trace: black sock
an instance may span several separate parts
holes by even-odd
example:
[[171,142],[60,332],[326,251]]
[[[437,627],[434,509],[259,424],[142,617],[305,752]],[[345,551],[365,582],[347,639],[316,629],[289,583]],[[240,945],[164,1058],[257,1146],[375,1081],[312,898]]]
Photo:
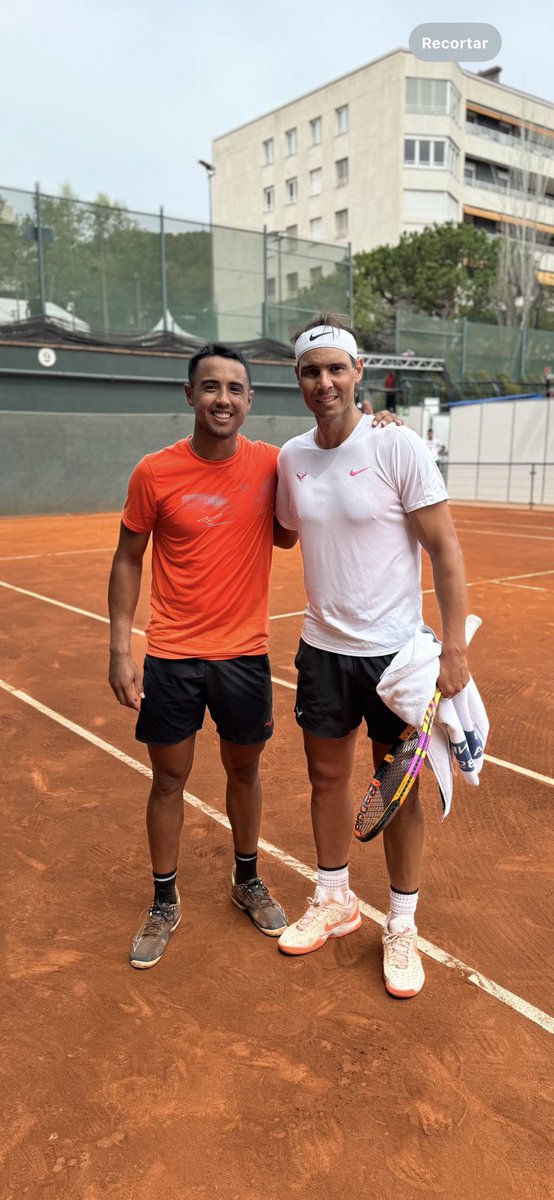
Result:
[[153,872],[154,888],[154,904],[174,904],[177,900],[176,882],[177,868],[173,872],[161,874]]
[[250,855],[240,855],[235,852],[235,882],[239,884],[251,881],[257,877],[257,852]]

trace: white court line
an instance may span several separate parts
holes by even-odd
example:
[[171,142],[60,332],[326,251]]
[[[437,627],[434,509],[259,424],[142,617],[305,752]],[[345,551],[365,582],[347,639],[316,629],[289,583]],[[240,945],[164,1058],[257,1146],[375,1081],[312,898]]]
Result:
[[103,547],[99,548],[90,548],[39,553],[5,556],[0,557],[0,562],[16,561],[28,559],[33,559],[47,557],[82,554],[86,554],[113,551],[115,547]]
[[[554,1033],[554,1018],[509,991],[425,939],[418,938],[418,944],[423,953],[448,968],[457,970],[470,982],[550,1033]],[[151,771],[142,763],[110,744],[1,679],[0,688],[93,745],[146,777],[151,778]],[[299,860],[264,839],[260,839],[259,846],[268,854],[313,882],[317,882],[317,874]],[[184,791],[184,798],[187,803],[224,827],[231,829],[226,817],[191,793]],[[365,916],[382,927],[386,915],[362,901],[359,906]]]
[[[39,600],[97,621],[109,625],[109,618],[104,616],[45,596],[23,588],[17,587],[4,581],[0,580],[0,586],[7,588],[16,592]],[[132,627],[132,633],[141,636],[145,636],[145,631],[136,627]]]
[[514,538],[522,537],[526,540],[554,540],[554,536],[530,534],[523,532],[520,534],[512,533],[508,533],[494,529],[483,529],[472,527],[469,529],[460,531],[469,534],[476,533],[491,536]]
[[[491,530],[498,528],[503,528],[516,529],[525,532],[530,529],[542,532],[546,531],[550,531],[554,532],[554,526],[541,524],[537,525],[526,525],[522,523],[506,522],[491,522]],[[471,521],[466,518],[462,519],[457,517],[453,518],[455,526],[466,526],[470,531],[472,527]]]
[[[511,576],[472,581],[467,582],[467,587],[477,587],[492,584],[497,584],[508,583],[513,580],[530,578],[535,577],[542,577],[554,574],[554,570],[545,570],[528,573],[524,573]],[[429,588],[422,591],[422,595],[430,594],[434,594],[435,588]],[[548,589],[540,589],[545,591]]]
[[283,613],[268,617],[270,621],[280,620],[292,617],[304,616],[304,610],[299,610],[299,611]]
[[511,583],[503,581],[490,581],[494,584],[498,583],[498,585],[509,588],[513,588],[521,590],[533,590],[537,592],[547,592],[547,588],[530,585]]
[[[76,613],[109,625],[109,618],[33,592],[16,586],[0,580],[0,586]],[[529,769],[497,758],[493,758],[485,754],[484,759],[512,772],[523,775],[554,786],[554,779],[547,776],[540,775]],[[272,682],[277,685],[292,690],[296,690],[296,684],[271,675]],[[136,627],[132,627],[132,633],[138,636],[145,637],[145,631]],[[483,582],[501,582],[493,580]],[[435,589],[428,589],[432,593]],[[544,572],[543,574],[554,572]]]

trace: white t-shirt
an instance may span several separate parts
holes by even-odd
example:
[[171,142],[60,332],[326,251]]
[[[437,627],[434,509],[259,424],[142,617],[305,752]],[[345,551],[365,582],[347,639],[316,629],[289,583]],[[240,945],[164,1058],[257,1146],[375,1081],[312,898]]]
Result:
[[421,439],[405,426],[372,427],[372,417],[363,415],[350,436],[337,448],[324,450],[317,447],[312,430],[287,442],[279,453],[276,516],[284,527],[298,531],[304,562],[304,579],[307,601],[302,637],[309,645],[353,656],[378,656],[398,651],[421,625],[420,547],[405,514],[448,499],[442,477]]

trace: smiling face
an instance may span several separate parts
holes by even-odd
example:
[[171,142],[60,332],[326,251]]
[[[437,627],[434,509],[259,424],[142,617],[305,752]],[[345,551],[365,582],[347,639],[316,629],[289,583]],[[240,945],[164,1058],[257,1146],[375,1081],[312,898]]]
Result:
[[204,456],[211,443],[227,442],[226,453],[233,453],[238,433],[251,406],[253,393],[244,366],[236,360],[215,356],[203,358],[198,362],[192,383],[184,384],[187,400],[195,415],[194,440],[196,451]]
[[363,367],[360,358],[354,365],[347,351],[327,347],[310,350],[303,354],[295,368],[296,374],[306,407],[315,415],[318,425],[338,422],[354,417],[357,413],[354,402],[355,388],[362,376]]

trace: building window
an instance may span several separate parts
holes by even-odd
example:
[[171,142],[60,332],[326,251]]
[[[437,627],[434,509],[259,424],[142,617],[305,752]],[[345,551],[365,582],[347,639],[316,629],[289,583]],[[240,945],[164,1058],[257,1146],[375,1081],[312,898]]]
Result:
[[349,175],[348,162],[348,158],[344,158],[335,162],[336,178],[336,187],[346,186],[348,183]]
[[276,297],[276,279],[273,277],[267,277],[267,300],[271,302],[275,301]]
[[343,209],[335,212],[335,234],[336,238],[346,238],[348,235],[348,209]]
[[406,111],[413,113],[425,113],[437,115],[448,115],[459,124],[461,94],[451,81],[427,78],[419,78],[414,77],[406,79]]
[[460,155],[458,147],[448,138],[447,147],[447,163],[448,171],[456,178],[458,178],[459,170],[459,161]]
[[287,157],[297,153],[297,130],[296,127],[285,132],[285,151]]
[[293,272],[291,273],[287,273],[286,277],[287,291],[288,298],[292,298],[296,296],[298,291],[298,272]]
[[404,142],[404,165],[436,169],[446,169],[457,178],[459,159],[459,151],[455,144],[449,139],[413,138],[406,138]]
[[293,224],[295,225],[290,225],[285,227],[285,233],[287,238],[292,240],[297,239],[298,235],[298,228],[297,224]]
[[296,203],[298,199],[298,181],[296,177],[285,180],[286,204]]
[[317,266],[310,268],[310,284],[313,285],[318,283],[322,279],[323,271],[322,266]]
[[322,170],[320,168],[310,171],[309,175],[310,183],[310,195],[319,195],[322,191]]
[[349,112],[348,105],[344,105],[335,109],[336,127],[336,134],[340,135],[348,132],[349,124]]
[[275,210],[275,189],[273,185],[264,189],[263,193],[264,203],[264,211],[269,212]]
[[274,163],[274,138],[269,138],[262,143],[264,160],[264,165],[270,165]]
[[309,121],[310,135],[310,145],[315,146],[321,144],[322,138],[322,118],[319,116]]
[[316,241],[321,240],[323,235],[323,219],[320,217],[310,219],[310,238]]

